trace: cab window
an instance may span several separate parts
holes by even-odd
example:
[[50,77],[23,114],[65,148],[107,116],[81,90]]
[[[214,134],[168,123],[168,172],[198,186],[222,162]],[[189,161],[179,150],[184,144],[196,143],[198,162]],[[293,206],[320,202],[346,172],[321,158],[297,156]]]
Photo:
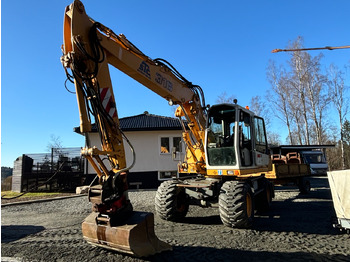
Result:
[[265,127],[263,118],[256,117],[254,118],[255,124],[255,135],[256,151],[266,154],[267,150],[267,144]]

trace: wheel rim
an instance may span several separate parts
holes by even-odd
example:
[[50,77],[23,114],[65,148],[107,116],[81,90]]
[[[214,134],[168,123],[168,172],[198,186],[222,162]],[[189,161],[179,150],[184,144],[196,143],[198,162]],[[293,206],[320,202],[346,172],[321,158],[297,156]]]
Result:
[[177,195],[176,196],[177,200],[176,198],[176,211],[181,213],[185,211],[186,210],[185,197],[183,193],[184,192],[178,191]]
[[266,193],[267,199],[267,203],[270,204],[271,200],[271,193],[269,188],[267,188]]
[[176,211],[181,213],[185,211],[185,205],[183,204],[179,204],[181,205],[177,205],[177,210]]
[[306,186],[306,191],[309,192],[311,191],[311,187],[310,182],[309,183],[307,180],[306,184],[305,188]]
[[251,217],[253,212],[252,207],[252,199],[250,194],[248,193],[246,196],[246,202],[247,216],[250,217]]

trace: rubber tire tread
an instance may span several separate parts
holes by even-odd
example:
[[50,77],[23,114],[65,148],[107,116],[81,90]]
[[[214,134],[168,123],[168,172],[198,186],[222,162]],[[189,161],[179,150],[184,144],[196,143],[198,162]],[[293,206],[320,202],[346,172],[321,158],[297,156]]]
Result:
[[311,190],[311,186],[310,181],[308,178],[302,177],[301,177],[298,182],[298,186],[300,194],[305,195],[309,194]]
[[[177,221],[185,217],[189,209],[189,205],[187,199],[188,196],[186,195],[184,190],[177,187],[176,185],[176,181],[164,181],[158,188],[155,198],[155,210],[159,217],[165,220],[172,221]],[[182,201],[185,206],[183,210],[179,211],[177,207],[178,201]]]
[[[247,183],[240,181],[228,181],[223,184],[219,198],[219,207],[220,217],[223,224],[230,227],[241,228],[247,228],[251,226],[253,221],[254,213],[254,205],[253,196],[250,187]],[[246,194],[250,194],[252,202],[252,213],[250,217],[248,217],[246,208]]]

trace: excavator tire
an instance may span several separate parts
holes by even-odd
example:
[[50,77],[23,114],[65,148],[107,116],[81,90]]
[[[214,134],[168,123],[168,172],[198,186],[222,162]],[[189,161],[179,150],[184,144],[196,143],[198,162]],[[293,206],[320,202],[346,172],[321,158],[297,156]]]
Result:
[[297,183],[299,190],[300,194],[305,195],[309,194],[311,190],[311,186],[310,181],[309,179],[305,177],[301,177],[297,182]]
[[274,187],[273,185],[268,179],[264,178],[263,177],[262,184],[263,191],[259,194],[255,196],[255,207],[258,212],[264,212],[269,210],[271,205],[272,199],[274,196]]
[[189,209],[189,205],[188,196],[185,192],[185,188],[178,187],[176,186],[177,182],[175,181],[164,181],[158,188],[155,199],[155,207],[156,211],[160,218],[170,221],[176,221],[180,220],[185,217]]
[[219,196],[219,207],[220,217],[224,225],[231,227],[242,228],[246,228],[251,227],[254,216],[254,206],[253,195],[250,186],[246,183],[242,181],[226,181],[221,188],[221,192]]

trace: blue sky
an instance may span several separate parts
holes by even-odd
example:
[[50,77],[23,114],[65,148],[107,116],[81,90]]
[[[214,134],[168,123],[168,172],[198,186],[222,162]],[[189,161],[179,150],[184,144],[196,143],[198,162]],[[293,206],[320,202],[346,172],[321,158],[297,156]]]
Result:
[[[203,87],[207,103],[214,104],[219,95],[225,92],[238,98],[238,104],[248,105],[252,96],[263,95],[270,86],[266,79],[266,69],[270,58],[280,64],[284,62],[290,57],[287,53],[272,54],[271,50],[277,48],[285,48],[289,41],[295,40],[299,35],[304,37],[304,46],[309,47],[350,45],[349,22],[350,1],[294,0],[295,1],[267,0],[237,1],[233,0],[217,1],[183,1],[121,1],[111,0],[107,1],[85,0],[84,4],[88,15],[110,28],[116,33],[122,33],[147,55],[152,58],[163,58],[169,61],[189,80]],[[73,127],[80,125],[75,96],[67,92],[64,87],[66,77],[60,62],[64,8],[73,1],[60,0],[48,1],[41,0],[25,1],[8,1],[1,1],[1,166],[13,166],[13,161],[19,156],[25,153],[44,153],[52,135],[59,136],[64,147],[76,147],[85,146],[83,137],[73,132]],[[115,70],[111,70],[119,117],[132,116],[148,111],[153,114],[172,116],[173,110],[168,106],[167,102],[133,80]],[[328,66],[331,62],[341,67],[349,63],[350,50],[324,51],[323,65]]]

